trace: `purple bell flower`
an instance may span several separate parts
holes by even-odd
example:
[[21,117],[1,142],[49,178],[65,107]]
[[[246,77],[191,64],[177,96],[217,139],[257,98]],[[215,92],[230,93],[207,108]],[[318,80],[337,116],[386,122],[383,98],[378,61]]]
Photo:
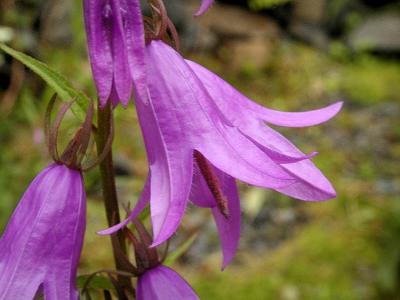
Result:
[[137,97],[136,106],[145,141],[150,166],[149,175],[143,193],[127,221],[99,233],[109,234],[128,224],[150,201],[154,240],[153,247],[167,240],[177,230],[189,199],[198,206],[212,208],[219,231],[224,254],[223,268],[230,262],[237,248],[240,232],[240,208],[235,179],[257,186],[272,189],[289,196],[306,201],[320,201],[336,197],[336,192],[330,183],[311,161],[316,152],[307,155],[303,153],[288,140],[266,124],[290,127],[301,127],[321,124],[336,115],[342,106],[340,102],[318,110],[294,113],[271,110],[254,103],[216,75],[196,63],[186,60],[178,53],[162,41],[154,40],[146,48],[147,74],[147,97]]
[[77,268],[82,247],[85,228],[86,198],[81,172],[69,168],[64,165],[54,163],[41,172],[32,182],[23,196],[13,214],[0,240],[0,299],[33,299],[38,294],[43,293],[46,300],[64,300],[79,299],[75,284]]
[[144,75],[140,70],[144,70],[144,49],[145,45],[144,32],[140,2],[139,0],[83,0],[84,9],[85,29],[86,27],[88,48],[91,66],[101,105],[104,107],[110,99],[115,107],[120,102],[125,106],[127,105],[131,96],[133,86],[138,89],[140,85],[143,81]]
[[171,269],[163,265],[159,265],[156,267],[148,270],[142,275],[138,279],[136,290],[136,294],[137,300],[198,300],[199,298],[191,287],[181,276]]

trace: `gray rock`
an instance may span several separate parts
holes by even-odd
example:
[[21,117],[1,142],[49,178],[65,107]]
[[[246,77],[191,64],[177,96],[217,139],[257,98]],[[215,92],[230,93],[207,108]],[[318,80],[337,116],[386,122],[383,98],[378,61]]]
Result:
[[400,52],[400,14],[391,12],[386,12],[384,13],[379,13],[369,17],[359,26],[354,29],[348,36],[347,40],[351,48],[355,50],[371,50],[381,52]]
[[293,21],[289,28],[291,34],[298,39],[320,49],[327,49],[328,43],[328,39],[327,35],[322,27],[316,24],[307,23],[300,21]]
[[327,4],[327,0],[294,0],[293,18],[297,20],[301,20],[306,23],[321,24],[325,22]]
[[294,3],[294,7],[292,17],[289,28],[290,33],[295,37],[320,49],[326,49],[328,44],[328,38],[325,30],[326,14],[326,0],[296,0]]
[[57,0],[52,0],[45,3],[42,13],[41,20],[41,30],[40,35],[42,40],[46,42],[55,46],[65,47],[70,45],[72,41],[73,34],[72,33],[71,16],[73,7],[73,1]]
[[[193,22],[193,10],[191,12],[187,1],[183,0],[167,0],[169,1],[164,1],[169,17],[174,24],[176,28],[179,33],[181,48],[184,50],[191,50],[195,46],[198,30],[195,22]],[[143,10],[145,15],[150,15],[150,9],[146,0],[141,0]]]
[[[274,42],[280,37],[280,30],[277,24],[269,18],[256,13],[247,11],[239,7],[223,4],[215,3],[210,11],[195,20],[198,25],[199,31],[197,38],[196,50],[205,52],[214,51],[231,67],[239,69],[243,66],[248,66],[263,67],[271,56]],[[198,7],[198,1],[191,2],[190,11],[195,11]]]

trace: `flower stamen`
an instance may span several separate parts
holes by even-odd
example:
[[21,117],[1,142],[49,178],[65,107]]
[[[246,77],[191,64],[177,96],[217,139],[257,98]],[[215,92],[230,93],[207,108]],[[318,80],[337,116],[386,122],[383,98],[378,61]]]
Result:
[[216,200],[217,206],[222,215],[227,219],[229,218],[229,214],[228,203],[226,198],[222,191],[221,185],[217,176],[210,165],[205,157],[198,151],[194,151],[194,157],[205,180],[210,191]]

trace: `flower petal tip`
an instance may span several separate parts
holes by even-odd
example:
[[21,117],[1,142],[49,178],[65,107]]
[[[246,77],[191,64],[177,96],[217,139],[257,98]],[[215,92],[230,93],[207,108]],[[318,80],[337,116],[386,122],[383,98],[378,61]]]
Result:
[[236,251],[234,252],[230,255],[225,255],[222,262],[221,267],[221,272],[225,271],[225,270],[229,265],[232,261],[236,253]]
[[325,191],[325,197],[322,198],[316,201],[326,201],[334,199],[338,196],[337,195],[336,191],[332,188],[332,189]]
[[107,106],[108,102],[107,98],[99,97],[100,108],[103,109]]
[[109,235],[113,234],[121,229],[126,226],[129,222],[130,221],[124,221],[120,223],[106,229],[95,232],[99,235]]
[[344,105],[344,101],[339,101],[331,105],[333,109],[334,107],[336,110],[335,114],[333,115],[335,115],[342,109]]
[[117,231],[112,229],[114,228],[109,228],[107,229],[101,230],[96,232],[97,235],[105,236],[106,235],[110,235],[116,232]]
[[335,189],[332,185],[330,185],[328,190],[328,187],[326,190],[326,198],[322,200],[329,200],[333,199],[337,197],[337,193]]
[[334,190],[330,193],[329,194],[329,195],[327,199],[325,200],[329,200],[334,199],[337,197],[337,194],[335,190]]
[[150,248],[154,248],[162,244],[164,241],[160,240],[162,241],[158,240],[157,240],[153,241],[153,243],[148,247]]
[[201,5],[198,11],[195,13],[194,14],[195,17],[198,17],[204,14],[210,7],[213,4],[214,0],[202,0]]
[[174,229],[169,231],[168,233],[164,233],[162,232],[156,236],[153,240],[153,243],[148,247],[153,248],[159,246],[168,240],[174,234],[176,229],[174,227]]
[[221,266],[221,272],[225,271],[225,270],[229,264],[231,262],[229,261],[226,262],[224,261]]

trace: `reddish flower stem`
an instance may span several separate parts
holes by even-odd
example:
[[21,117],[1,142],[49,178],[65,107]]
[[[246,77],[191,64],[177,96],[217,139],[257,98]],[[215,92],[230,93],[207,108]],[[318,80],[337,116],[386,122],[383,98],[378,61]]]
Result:
[[[101,181],[103,192],[103,198],[107,217],[108,225],[112,226],[120,222],[120,216],[115,181],[115,177],[113,165],[112,149],[110,148],[108,153],[100,164]],[[98,118],[97,141],[96,139],[97,147],[97,151],[99,155],[106,149],[112,123],[112,109],[110,104],[103,108],[101,108],[99,104],[98,111]],[[122,230],[116,233],[111,235],[111,240],[116,270],[128,272],[127,267],[119,257],[119,253],[126,255],[127,251],[124,233]],[[118,280],[121,285],[129,291],[133,291],[131,280],[125,276],[118,276]]]

